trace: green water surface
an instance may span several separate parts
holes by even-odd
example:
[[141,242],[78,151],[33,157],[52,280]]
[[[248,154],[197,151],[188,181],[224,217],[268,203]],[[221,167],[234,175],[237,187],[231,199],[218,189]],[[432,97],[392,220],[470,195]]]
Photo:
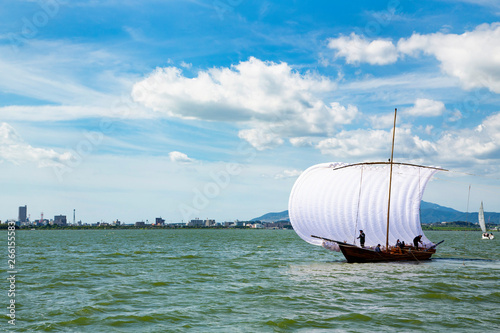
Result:
[[[176,230],[16,230],[16,326],[8,325],[9,283],[5,278],[1,300],[5,312],[0,327],[4,331],[33,332],[314,332],[500,332],[500,239],[482,240],[479,232],[459,232],[427,231],[426,236],[434,242],[444,239],[432,261],[417,263],[347,264],[342,255],[304,242],[291,230]],[[3,274],[7,279],[7,231],[2,231]]]

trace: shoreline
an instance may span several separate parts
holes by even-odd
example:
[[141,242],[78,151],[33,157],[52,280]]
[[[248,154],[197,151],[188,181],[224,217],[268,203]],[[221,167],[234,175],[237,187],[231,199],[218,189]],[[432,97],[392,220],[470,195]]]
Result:
[[[294,230],[291,228],[279,228],[275,227],[271,228],[255,228],[244,226],[237,226],[227,227],[223,226],[217,227],[207,227],[185,226],[155,226],[150,226],[62,226],[49,226],[51,227],[44,226],[38,227],[34,226],[30,226],[22,227],[16,226],[16,230],[26,230],[31,231],[32,229],[37,230],[119,230],[121,229],[126,230],[130,229],[145,230],[160,230],[183,229],[194,229],[199,230],[203,229],[205,230],[238,229],[261,230]],[[7,228],[0,224],[0,230],[7,230]]]
[[[246,230],[293,230],[293,228],[254,228],[247,226],[237,226],[227,227],[223,226],[211,227],[181,226],[167,226],[169,225],[161,226],[134,226],[62,226],[43,226],[39,227],[35,226],[24,226],[22,227],[16,226],[16,230],[26,230],[30,231],[37,230],[131,230],[167,230],[178,229],[201,230],[222,230],[226,229],[231,230],[231,229]],[[481,232],[480,228],[455,227],[449,226],[451,227],[426,226],[422,225],[422,231],[462,231]],[[8,230],[8,225],[0,225],[0,230]],[[498,230],[488,230],[494,232]]]

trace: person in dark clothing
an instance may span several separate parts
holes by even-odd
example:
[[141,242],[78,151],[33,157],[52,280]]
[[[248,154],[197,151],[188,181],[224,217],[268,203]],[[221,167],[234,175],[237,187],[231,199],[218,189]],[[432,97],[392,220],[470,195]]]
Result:
[[396,242],[395,249],[399,252],[397,253],[402,254],[403,245],[402,244],[398,238]]
[[381,252],[380,246],[382,245],[378,244],[375,249],[375,252]]
[[414,246],[416,249],[417,251],[418,249],[418,243],[419,243],[423,244],[421,240],[422,236],[423,235],[420,235],[416,236],[413,240]]
[[360,239],[360,244],[362,248],[364,248],[365,240],[365,235],[363,231],[364,230],[360,230],[360,234],[358,238],[356,239]]

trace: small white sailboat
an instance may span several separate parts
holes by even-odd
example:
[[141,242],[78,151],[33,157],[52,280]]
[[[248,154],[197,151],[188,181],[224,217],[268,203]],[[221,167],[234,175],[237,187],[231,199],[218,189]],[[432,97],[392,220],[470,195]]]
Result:
[[483,202],[481,202],[481,205],[479,210],[478,217],[479,222],[482,232],[482,239],[494,239],[494,235],[492,233],[488,233],[486,229],[486,227],[484,217]]

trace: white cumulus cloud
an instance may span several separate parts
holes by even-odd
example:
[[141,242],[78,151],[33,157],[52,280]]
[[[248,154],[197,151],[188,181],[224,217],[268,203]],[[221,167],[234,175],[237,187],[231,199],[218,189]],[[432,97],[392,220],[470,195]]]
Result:
[[391,113],[388,113],[384,114],[379,114],[372,116],[368,118],[371,124],[372,128],[377,129],[381,129],[392,128],[394,124],[394,115]]
[[270,149],[280,145],[283,143],[283,139],[280,138],[277,134],[273,133],[273,129],[269,128],[258,128],[242,130],[237,134],[240,138],[245,140],[258,150]]
[[408,38],[401,38],[395,46],[391,40],[379,39],[369,41],[363,36],[359,36],[353,33],[348,37],[344,36],[328,39],[328,47],[337,51],[336,56],[345,58],[347,63],[353,64],[362,63],[368,63],[374,65],[383,65],[393,63],[404,56],[418,57],[423,54],[435,57],[440,63],[441,70],[447,75],[458,79],[465,89],[486,88],[495,93],[500,93],[500,57],[496,56],[500,53],[500,21],[495,23],[478,25],[474,30],[465,32],[461,34],[456,34],[439,32],[430,34],[421,34],[415,33]]
[[314,145],[315,139],[316,138],[308,137],[295,137],[290,139],[290,142],[293,146],[298,147],[310,147]]
[[382,152],[387,151],[390,133],[382,130],[355,130],[353,131],[343,131],[339,133],[334,137],[323,140],[317,144],[317,148],[320,149],[323,154],[333,155],[337,158],[347,158],[352,157],[369,159],[380,156]]
[[425,35],[413,34],[409,39],[401,39],[397,45],[399,52],[417,57],[420,52],[433,56],[440,61],[442,70],[450,76],[458,78],[463,86],[467,89],[478,88],[484,87],[496,93],[500,93],[500,72],[498,69],[500,65],[500,31],[500,23],[480,24],[476,29],[459,34],[451,34],[437,33]]
[[185,154],[181,152],[175,151],[173,151],[168,154],[171,161],[177,163],[191,163],[195,162],[195,160],[191,158],[190,158]]
[[439,157],[443,162],[456,163],[457,159],[457,152],[460,152],[460,163],[467,165],[476,165],[487,164],[500,158],[500,112],[488,117],[478,126],[472,129],[462,129],[452,130],[444,133],[437,142],[440,152]]
[[444,103],[440,101],[438,101],[427,99],[417,99],[414,104],[414,106],[404,110],[405,113],[414,116],[430,117],[439,116],[443,114],[446,109]]
[[131,95],[135,101],[166,116],[211,121],[232,122],[243,128],[239,134],[240,138],[245,139],[257,149],[271,148],[284,142],[283,138],[288,138],[309,135],[330,135],[340,126],[351,123],[358,114],[357,108],[351,105],[345,106],[335,102],[328,103],[323,101],[323,96],[336,88],[336,84],[328,78],[309,72],[304,74],[298,73],[286,63],[265,62],[255,58],[251,58],[229,68],[212,68],[205,71],[199,71],[195,77],[186,77],[178,67],[158,68],[146,78],[134,85]]
[[349,37],[343,36],[336,38],[330,38],[328,41],[328,47],[331,49],[337,50],[336,57],[344,57],[347,63],[354,64],[365,62],[374,65],[384,65],[396,62],[398,58],[398,55],[396,47],[391,41],[381,39],[369,41],[363,36],[356,35],[354,32]]
[[[420,163],[426,165],[439,165],[458,170],[463,169],[469,172],[471,168],[487,167],[500,158],[500,112],[487,117],[480,125],[473,128],[457,129],[451,129],[441,132],[438,138],[432,141],[425,140],[412,133],[411,128],[401,128],[396,130],[394,159],[398,162]],[[334,156],[336,160],[375,161],[380,160],[386,160],[390,157],[391,141],[391,130],[355,130],[353,131],[343,131],[331,138],[320,141],[316,147],[324,154]],[[429,125],[425,129],[428,135],[433,131],[433,127]]]
[[40,167],[55,166],[70,161],[73,157],[70,152],[58,153],[52,149],[47,149],[34,147],[24,142],[13,127],[3,121],[0,125],[0,158],[15,164],[34,163]]
[[440,32],[429,34],[421,34],[415,33],[407,38],[401,38],[396,44],[389,40],[383,39],[369,40],[352,32],[348,37],[344,36],[328,39],[328,47],[336,51],[336,57],[344,57],[349,64],[368,63],[374,65],[384,65],[394,63],[405,56],[419,57],[423,54],[435,57],[440,63],[441,70],[450,77],[457,78],[465,89],[486,88],[495,93],[500,93],[500,56],[500,21],[489,24],[481,24],[473,30],[458,34]]
[[[318,143],[317,147],[322,153],[345,159],[354,159],[364,161],[386,160],[390,157],[392,136],[391,131],[377,130],[356,130],[352,131],[343,131],[337,134],[335,137],[323,140]],[[410,128],[396,129],[396,140],[395,157],[400,161],[409,160],[416,163],[420,162],[422,158],[436,155],[436,147],[434,143],[421,139],[412,133]]]

